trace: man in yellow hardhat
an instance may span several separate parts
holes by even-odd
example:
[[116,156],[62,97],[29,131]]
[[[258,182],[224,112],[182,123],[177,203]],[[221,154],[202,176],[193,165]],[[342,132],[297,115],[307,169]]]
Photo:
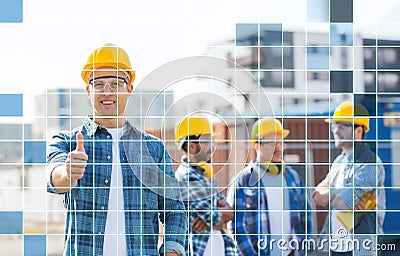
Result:
[[[368,145],[362,141],[370,128],[368,111],[361,105],[347,101],[339,105],[335,110],[332,118],[324,120],[330,124],[336,147],[342,148],[342,153],[335,159],[326,178],[317,185],[313,198],[316,205],[322,207],[329,207],[330,211],[321,232],[323,234],[331,234],[331,239],[336,239],[339,246],[331,247],[331,255],[354,255],[375,255],[375,251],[363,247],[357,248],[351,243],[356,238],[361,245],[367,239],[374,243],[376,233],[382,233],[382,226],[384,218],[384,211],[376,212],[376,205],[379,210],[385,210],[385,197],[384,186],[385,172],[381,161],[377,155],[369,149]],[[360,210],[359,214],[353,215],[354,210]],[[371,211],[363,212],[364,208]]]
[[177,124],[175,131],[175,137],[176,141],[183,153],[182,161],[176,172],[176,176],[181,185],[182,195],[186,208],[189,212],[189,224],[190,236],[187,247],[187,255],[196,255],[200,256],[207,255],[237,255],[232,239],[223,231],[223,227],[233,216],[232,209],[226,202],[225,198],[219,190],[210,163],[212,157],[213,141],[213,133],[212,126],[206,116],[198,114],[186,117]]
[[[282,160],[284,148],[283,139],[287,137],[290,131],[284,128],[278,119],[271,118],[259,119],[253,126],[251,134],[251,144],[256,151],[256,160],[251,162],[244,170],[238,174],[228,191],[228,201],[235,211],[235,215],[230,224],[231,232],[235,235],[238,247],[243,255],[299,255],[303,252],[300,247],[296,250],[289,246],[293,239],[297,244],[302,244],[306,234],[312,234],[312,218],[308,201],[306,195],[306,190],[297,172],[287,165]],[[285,244],[287,245],[279,249],[278,240],[280,245]]]
[[[127,54],[123,49],[112,44],[105,44],[90,54],[81,74],[86,86],[86,91],[93,107],[93,114],[86,118],[83,125],[69,132],[61,132],[53,137],[48,149],[48,192],[63,194],[64,205],[67,211],[66,226],[65,255],[185,255],[184,244],[187,231],[185,224],[187,220],[178,189],[168,195],[154,192],[150,187],[166,186],[161,177],[169,176],[168,184],[179,186],[175,178],[170,158],[162,142],[156,138],[135,128],[125,117],[125,108],[132,93],[135,74]],[[164,244],[158,250],[159,220],[164,223]]]

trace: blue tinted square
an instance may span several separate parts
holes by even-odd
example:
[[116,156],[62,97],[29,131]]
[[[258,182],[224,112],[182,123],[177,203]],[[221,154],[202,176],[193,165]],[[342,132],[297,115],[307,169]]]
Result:
[[32,163],[30,164],[37,163],[46,163],[46,142],[44,141],[24,141],[24,163]]
[[260,45],[265,46],[282,46],[283,41],[282,38],[282,24],[260,24]]
[[258,46],[258,24],[237,24],[236,27],[236,45],[239,46]]
[[7,117],[14,116],[22,116],[23,114],[23,95],[21,94],[0,94],[0,117],[3,116],[9,116]]
[[46,255],[46,236],[44,235],[25,235],[24,238],[24,255],[27,256],[39,256]]
[[329,48],[327,47],[307,47],[307,68],[312,70],[315,69],[329,69]]
[[5,212],[0,212],[0,234],[22,234],[23,226],[23,213],[19,211],[17,212],[3,211]]
[[329,22],[329,0],[307,0],[307,21],[309,22],[313,22],[324,23]]
[[353,44],[353,24],[350,24],[342,23],[340,24],[331,24],[330,27],[330,45],[333,46],[352,46]]
[[19,23],[23,21],[23,0],[1,0],[0,3],[0,23]]

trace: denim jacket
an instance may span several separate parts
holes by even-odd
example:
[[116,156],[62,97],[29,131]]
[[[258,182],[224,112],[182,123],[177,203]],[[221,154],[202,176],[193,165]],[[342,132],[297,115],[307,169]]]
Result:
[[[87,166],[83,178],[77,181],[76,186],[63,195],[64,206],[67,211],[66,218],[66,224],[65,255],[102,255],[108,204],[113,157],[120,157],[123,179],[123,188],[125,219],[125,230],[128,255],[155,255],[166,252],[177,252],[180,256],[185,254],[184,246],[187,230],[186,226],[187,220],[169,155],[160,140],[146,133],[139,131],[128,122],[124,128],[123,135],[119,142],[120,156],[112,156],[112,138],[108,131],[103,127],[94,122],[91,118],[87,118],[82,126],[75,129],[71,132],[61,132],[54,136],[48,147],[48,177],[47,190],[51,193],[57,193],[51,182],[51,171],[57,166],[64,164],[69,152],[76,148],[76,135],[80,130],[83,134],[85,151],[88,156]],[[159,220],[165,225],[164,243],[158,252]]]

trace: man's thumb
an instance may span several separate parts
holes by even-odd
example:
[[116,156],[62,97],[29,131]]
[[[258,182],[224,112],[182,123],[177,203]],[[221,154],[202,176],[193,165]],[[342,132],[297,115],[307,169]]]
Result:
[[78,151],[85,152],[84,145],[84,138],[82,132],[78,132],[76,135],[76,139],[77,143],[76,150]]

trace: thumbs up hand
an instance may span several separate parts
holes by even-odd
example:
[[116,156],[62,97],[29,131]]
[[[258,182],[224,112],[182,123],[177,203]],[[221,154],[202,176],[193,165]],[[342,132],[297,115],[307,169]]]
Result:
[[76,149],[70,152],[67,157],[66,162],[66,173],[67,179],[71,180],[71,185],[75,186],[76,181],[82,178],[84,174],[85,168],[87,165],[88,156],[87,155],[84,148],[84,138],[82,132],[78,132],[76,135],[76,139],[77,143]]

